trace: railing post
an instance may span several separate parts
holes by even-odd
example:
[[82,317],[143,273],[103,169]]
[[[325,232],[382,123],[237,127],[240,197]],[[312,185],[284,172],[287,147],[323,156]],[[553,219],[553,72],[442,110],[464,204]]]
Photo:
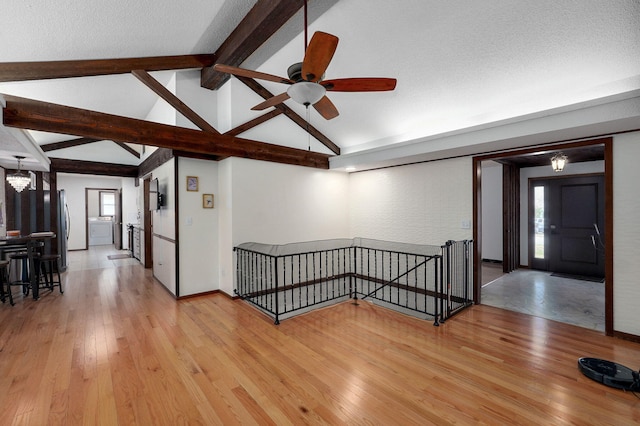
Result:
[[236,247],[234,247],[232,251],[236,253],[236,283],[234,291],[236,294],[240,295],[238,289],[240,285],[240,261],[239,259],[240,253],[238,252]]
[[470,244],[469,240],[465,240],[464,243],[465,256],[464,273],[464,280],[465,290],[464,294],[465,304],[468,304],[469,296],[469,267],[470,266],[469,257],[470,250],[469,249]]
[[456,263],[454,257],[456,256],[455,241],[449,240],[447,244],[448,246],[447,250],[448,250],[447,286],[446,309],[446,318],[448,319],[451,315],[451,298],[452,284],[454,273],[454,266]]
[[[443,287],[440,295],[441,311],[442,318],[441,322],[445,322],[445,320],[449,317],[450,313],[450,300],[452,272],[451,271],[452,263],[451,259],[452,255],[452,249],[451,249],[453,241],[449,239],[443,247],[444,265],[444,279],[446,287],[446,294]],[[447,303],[445,303],[445,298],[446,296]]]
[[275,257],[275,274],[274,272],[275,278],[275,325],[279,325],[280,321],[279,320],[279,310],[278,293],[279,295],[278,288],[279,281],[278,277],[279,273],[278,264],[278,257]]
[[357,284],[356,280],[357,272],[357,255],[358,247],[351,246],[351,250],[353,251],[353,261],[352,265],[353,269],[350,275],[350,291],[353,295],[353,299],[357,302],[358,298],[357,293]]
[[[442,270],[443,266],[442,255],[436,258],[435,272],[434,293],[435,294],[434,301],[434,308],[435,312],[434,317],[434,326],[439,326],[439,312],[438,308],[439,300],[439,292],[442,293],[442,286],[443,272]],[[425,284],[426,282],[426,276],[427,272],[425,267]]]

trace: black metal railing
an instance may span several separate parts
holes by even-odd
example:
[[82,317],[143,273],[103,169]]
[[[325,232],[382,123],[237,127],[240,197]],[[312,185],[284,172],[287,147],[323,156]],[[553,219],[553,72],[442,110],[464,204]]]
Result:
[[443,246],[414,245],[356,238],[299,243],[279,246],[250,243],[243,244],[235,248],[237,259],[237,280],[235,294],[273,316],[277,325],[280,320],[297,313],[349,299],[368,299],[391,308],[431,316],[436,326],[462,308],[471,304],[470,273],[470,241],[449,241]]

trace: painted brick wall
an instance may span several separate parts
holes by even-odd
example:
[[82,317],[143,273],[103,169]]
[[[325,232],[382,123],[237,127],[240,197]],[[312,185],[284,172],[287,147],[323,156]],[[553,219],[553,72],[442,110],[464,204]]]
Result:
[[615,136],[613,149],[614,199],[614,330],[640,336],[640,317],[637,312],[640,307],[640,170],[637,163],[640,157],[640,132]]
[[351,236],[421,244],[429,244],[440,245],[450,239],[472,239],[472,228],[463,229],[463,222],[472,223],[472,159],[468,157],[355,173],[350,174],[349,220]]

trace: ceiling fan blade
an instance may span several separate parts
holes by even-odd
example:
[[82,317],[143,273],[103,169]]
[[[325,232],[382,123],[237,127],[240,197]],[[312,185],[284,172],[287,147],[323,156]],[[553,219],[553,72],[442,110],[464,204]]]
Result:
[[270,81],[287,84],[294,84],[294,82],[289,79],[266,73],[231,66],[222,64],[215,64],[213,68],[217,71],[223,72],[238,76],[258,79]]
[[284,92],[280,94],[272,97],[257,105],[250,109],[255,110],[263,110],[281,103],[290,98],[290,97],[287,92]]
[[315,32],[306,50],[303,62],[302,71],[302,78],[308,81],[316,82],[322,78],[336,50],[339,38],[335,36],[324,32],[319,31]]
[[331,120],[339,115],[338,111],[334,104],[331,102],[327,96],[325,96],[313,105],[320,115],[327,120]]
[[346,78],[342,79],[338,79],[322,81],[321,83],[328,91],[347,92],[360,92],[383,91],[390,91],[395,89],[397,80],[393,78]]

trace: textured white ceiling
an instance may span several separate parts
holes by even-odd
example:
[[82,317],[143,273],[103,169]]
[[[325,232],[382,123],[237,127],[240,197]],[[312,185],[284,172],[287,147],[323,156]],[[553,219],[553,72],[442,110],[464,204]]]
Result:
[[[145,56],[176,55],[194,53],[194,49],[203,39],[211,42],[210,51],[214,51],[251,7],[256,0],[238,0],[228,1],[230,7],[222,0],[191,0],[187,3],[168,0],[59,0],[54,2],[46,0],[26,0],[17,2],[2,1],[3,24],[0,28],[0,38],[3,42],[2,61],[20,61],[115,58]],[[227,13],[223,22],[216,18],[222,9]],[[223,25],[211,26],[214,21]]]
[[[343,149],[343,153],[355,152],[519,116],[640,89],[640,2],[636,0],[543,0],[539,1],[507,0],[405,0],[398,2],[383,0],[310,0],[310,9],[329,9],[310,24],[310,33],[319,29],[339,36],[339,46],[325,78],[369,76],[397,77],[397,90],[387,93],[329,93],[341,115],[327,123],[312,111],[312,123]],[[256,0],[194,0],[182,3],[171,0],[63,1],[25,0],[18,2],[1,1],[0,62],[131,57],[214,52]],[[9,93],[143,119],[152,106],[156,96],[129,75],[28,83],[0,83],[0,93]],[[247,67],[285,76],[287,66],[302,59],[303,43],[301,34],[280,50],[266,52],[268,44],[245,63]],[[275,93],[285,90],[277,84],[264,84]],[[254,129],[251,137],[259,139],[259,129]],[[252,105],[256,99],[238,100]]]
[[[591,96],[608,94],[606,86],[617,86],[617,81],[632,79],[624,89],[638,88],[640,73],[640,2],[636,1],[487,1],[454,0],[445,2],[417,0],[398,2],[354,0],[339,2],[315,24],[342,39],[326,78],[364,74],[398,77],[398,88],[392,95],[376,94],[332,96],[342,115],[325,131],[348,149],[386,143],[404,135],[424,136],[588,100]],[[355,24],[349,25],[346,17],[350,17]]]

